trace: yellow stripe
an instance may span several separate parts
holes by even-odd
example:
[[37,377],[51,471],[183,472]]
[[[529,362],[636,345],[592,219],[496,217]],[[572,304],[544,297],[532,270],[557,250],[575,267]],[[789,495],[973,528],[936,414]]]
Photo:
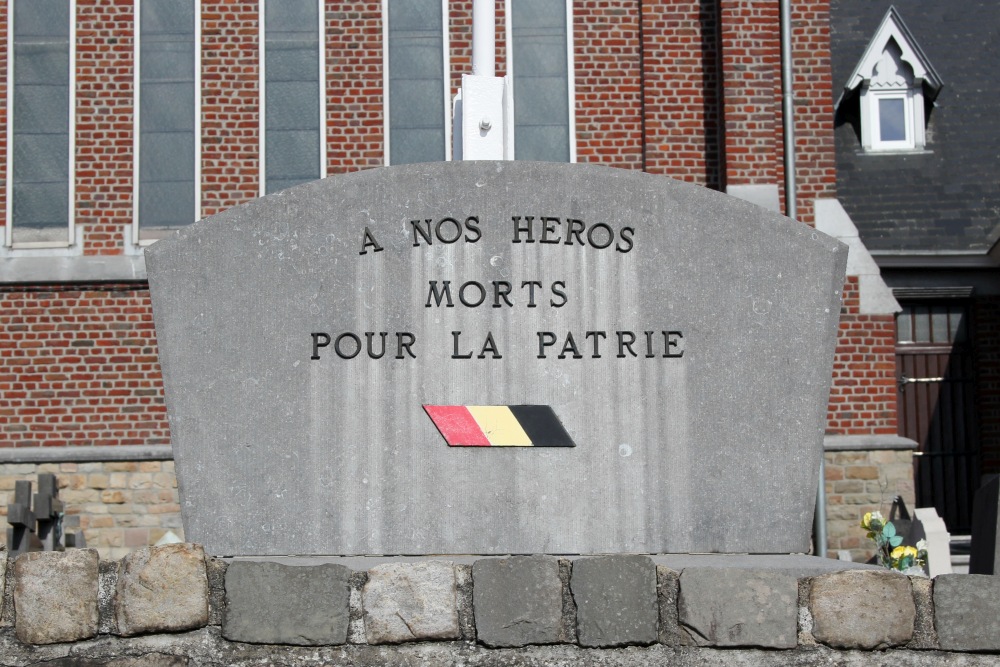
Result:
[[513,414],[507,406],[467,406],[467,408],[480,427],[492,446],[533,446],[531,441]]

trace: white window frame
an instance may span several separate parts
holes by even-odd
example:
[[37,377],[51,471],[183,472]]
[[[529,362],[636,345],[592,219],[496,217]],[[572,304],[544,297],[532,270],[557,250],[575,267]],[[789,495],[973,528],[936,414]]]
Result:
[[[170,231],[147,230],[142,236],[139,215],[140,205],[140,168],[141,146],[140,136],[141,68],[141,0],[133,0],[133,142],[133,177],[131,238],[126,238],[126,248],[130,245],[142,247],[150,245]],[[201,154],[202,150],[201,88],[202,78],[201,70],[202,52],[201,0],[194,0],[194,162],[195,214],[193,222],[202,218]]]
[[[574,44],[573,0],[564,0],[566,12],[567,97],[568,115],[569,149],[569,163],[577,163],[577,139],[575,115],[575,69]],[[514,56],[512,45],[513,37],[511,4],[514,0],[504,0],[506,57],[505,58],[505,71],[512,80],[516,74]],[[515,160],[516,158],[516,143],[515,145]],[[514,105],[518,104],[515,98]]]
[[[898,152],[920,150],[924,149],[923,97],[919,90],[912,88],[907,89],[881,90],[866,88],[862,93],[861,101],[862,109],[862,142],[866,149],[875,152],[884,151],[889,152],[894,151]],[[880,135],[881,122],[880,111],[880,100],[898,99],[903,101],[905,139],[893,141],[882,139]]]
[[[266,3],[270,0],[259,0],[258,12],[259,86],[259,196],[266,196],[266,38]],[[328,176],[328,153],[327,110],[326,46],[327,36],[325,12],[325,0],[317,0],[318,14],[318,44],[319,48],[318,69],[320,124],[320,180]]]
[[14,162],[13,153],[14,131],[14,77],[15,58],[14,7],[16,1],[31,1],[29,0],[7,0],[7,80],[6,101],[7,113],[5,203],[5,222],[4,247],[13,250],[24,249],[24,250],[73,247],[77,245],[75,221],[75,209],[76,85],[76,36],[77,32],[76,19],[76,0],[69,0],[69,14],[70,18],[69,35],[68,73],[69,101],[67,112],[68,116],[68,205],[67,238],[66,242],[52,241],[14,242],[13,217],[13,174]]
[[[453,156],[452,133],[450,63],[450,38],[449,29],[450,25],[449,6],[448,0],[441,0],[442,13],[443,85],[443,95],[442,102],[445,125],[444,130],[445,155],[444,160],[451,161]],[[382,83],[383,97],[383,138],[384,151],[383,164],[389,167],[391,151],[389,55],[389,31],[388,8],[389,0],[382,0],[382,49],[383,61],[382,65],[383,79]]]

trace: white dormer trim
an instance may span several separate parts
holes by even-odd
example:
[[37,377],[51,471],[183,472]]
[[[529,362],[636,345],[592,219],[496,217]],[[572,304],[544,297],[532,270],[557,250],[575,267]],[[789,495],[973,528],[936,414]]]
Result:
[[866,48],[862,57],[850,76],[838,105],[853,91],[860,90],[862,148],[867,152],[924,151],[926,142],[925,94],[931,101],[937,96],[943,85],[941,79],[894,7],[890,7]]
[[861,60],[853,71],[845,88],[847,90],[853,90],[864,83],[866,79],[870,79],[872,71],[883,58],[883,54],[890,40],[894,40],[901,52],[901,59],[913,69],[914,84],[924,84],[930,89],[930,99],[936,97],[942,86],[941,79],[903,21],[895,7],[891,5],[875,34],[867,47]]

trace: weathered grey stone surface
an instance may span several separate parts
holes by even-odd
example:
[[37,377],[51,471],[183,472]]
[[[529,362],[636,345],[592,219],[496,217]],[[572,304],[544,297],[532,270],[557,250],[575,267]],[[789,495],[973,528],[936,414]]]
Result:
[[809,608],[813,618],[813,637],[822,643],[839,648],[882,648],[901,645],[910,641],[914,632],[916,613],[910,581],[907,577],[897,573],[861,570],[835,573],[818,576],[812,582]]
[[969,574],[989,575],[1000,574],[1000,502],[1000,475],[994,475],[976,491],[973,507]]
[[2,624],[6,610],[6,576],[8,561],[8,554],[5,546],[0,545],[0,624]]
[[169,632],[193,629],[207,624],[209,617],[209,591],[204,552],[200,545],[188,544],[170,544],[172,545],[146,547],[133,551],[120,560],[115,603],[115,614],[119,634],[126,635],[153,632]]
[[908,648],[921,649],[935,649],[939,647],[938,639],[935,627],[933,597],[933,583],[931,579],[920,577],[910,577],[916,613],[913,638],[907,645]]
[[797,608],[798,580],[793,576],[766,571],[751,571],[735,569],[689,568],[681,573],[679,581],[679,620],[700,646],[752,646],[784,649],[797,646]]
[[[808,548],[846,253],[843,245],[800,223],[714,191],[646,174],[587,165],[466,162],[407,165],[333,177],[266,197],[197,223],[148,248],[147,263],[187,537],[215,555],[263,554],[805,552]],[[450,448],[424,411],[422,405],[549,405],[575,442],[576,448]],[[454,308],[429,302],[431,281],[450,281]],[[349,337],[328,346],[313,350],[313,334],[358,336],[358,356]],[[409,221],[430,220],[431,245],[415,237]],[[514,229],[532,216],[532,242]],[[539,354],[539,332],[558,341]],[[397,332],[414,336],[413,346],[401,349]],[[760,530],[764,522],[781,522],[781,531]],[[365,331],[372,334],[374,360],[367,352]]]
[[229,564],[222,559],[206,558],[206,571],[209,588],[209,625],[221,625],[225,606],[225,573]]
[[343,644],[346,640],[349,621],[349,586],[350,570],[340,565],[288,566],[264,562],[232,562],[227,569],[225,579],[227,605],[222,628],[223,636],[231,640],[245,642],[305,645]]
[[989,651],[1000,652],[1000,577],[983,575],[952,575],[939,575],[934,581],[933,591],[935,624],[941,649],[967,651]]
[[583,646],[601,647],[650,644],[658,640],[657,627],[658,611],[656,567],[648,556],[614,555],[580,559],[574,562],[571,583],[572,592],[577,606],[577,621],[578,641]]
[[378,644],[435,639],[458,639],[460,635],[457,601],[457,585],[454,565],[443,560],[417,564],[387,564],[374,567],[368,573],[368,580],[362,591],[365,629],[368,643]]
[[472,566],[473,584],[473,607],[478,639],[485,645],[495,647],[511,647],[560,642],[564,640],[561,630],[562,600],[562,588],[558,559],[542,556],[515,556],[510,558],[477,560]]
[[115,610],[115,604],[117,596],[117,589],[119,570],[119,565],[118,561],[101,560],[98,567],[98,609],[99,617],[98,634],[105,634],[118,633],[118,625]]
[[782,651],[755,649],[719,649],[692,647],[677,648],[660,645],[606,649],[596,649],[565,645],[551,645],[520,648],[494,649],[472,642],[457,641],[392,645],[311,647],[230,643],[221,638],[216,627],[186,633],[127,638],[107,637],[83,643],[34,647],[22,645],[8,634],[0,634],[0,654],[9,665],[59,664],[74,667],[93,667],[134,655],[133,665],[147,666],[143,657],[152,656],[148,667],[161,667],[172,656],[178,659],[175,664],[238,667],[259,667],[263,665],[280,665],[284,667],[382,667],[386,665],[441,667],[731,667],[935,667],[996,667],[997,655],[903,650],[878,651],[839,651],[820,646],[804,650]]
[[655,564],[665,566],[678,572],[690,568],[715,568],[752,570],[756,571],[765,570],[790,575],[798,578],[813,577],[825,573],[849,570],[861,570],[884,571],[880,566],[852,562],[801,554],[717,554],[698,553],[694,554],[658,554],[650,555]]
[[689,646],[694,644],[690,636],[680,626],[678,614],[679,579],[680,573],[665,566],[656,564],[657,582],[657,595],[659,611],[659,642],[671,646]]
[[22,554],[14,560],[14,603],[16,612],[15,633],[21,643],[44,644],[75,641],[92,637],[98,633],[98,552],[92,548],[62,552],[38,552]]

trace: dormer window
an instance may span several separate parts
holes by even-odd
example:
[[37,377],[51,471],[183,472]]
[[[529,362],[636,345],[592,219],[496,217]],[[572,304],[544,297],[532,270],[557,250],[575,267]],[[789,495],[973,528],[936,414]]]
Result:
[[891,152],[924,151],[926,143],[925,130],[926,126],[925,103],[935,98],[942,87],[941,80],[903,22],[895,8],[891,7],[868,45],[862,58],[852,74],[838,105],[860,97],[861,142],[865,152]]

